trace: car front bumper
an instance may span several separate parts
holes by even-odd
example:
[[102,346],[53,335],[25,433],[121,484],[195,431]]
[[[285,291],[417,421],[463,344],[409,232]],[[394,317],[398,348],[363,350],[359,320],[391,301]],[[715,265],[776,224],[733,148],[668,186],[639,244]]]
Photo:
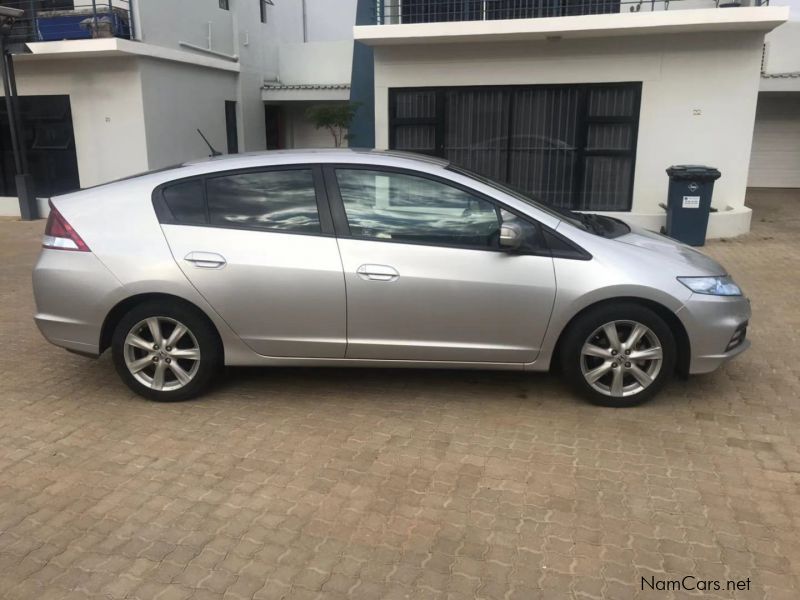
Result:
[[718,368],[725,362],[744,352],[750,345],[750,341],[746,339],[746,328],[751,316],[750,300],[743,296],[727,297],[697,294],[693,294],[683,307],[676,312],[683,323],[689,338],[691,353],[689,374],[700,374],[712,372]]

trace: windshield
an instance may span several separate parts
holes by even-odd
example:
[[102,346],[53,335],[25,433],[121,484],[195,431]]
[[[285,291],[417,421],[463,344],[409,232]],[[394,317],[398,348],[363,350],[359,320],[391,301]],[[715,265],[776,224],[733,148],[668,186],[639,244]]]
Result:
[[491,179],[465,168],[450,164],[446,168],[454,172],[467,176],[530,205],[560,220],[565,221],[574,226],[594,234],[604,237],[616,237],[630,232],[630,227],[622,221],[615,218],[599,215],[575,212],[568,209],[556,207],[537,201],[527,194],[519,190]]
[[468,169],[450,164],[446,168],[452,171],[469,177],[496,189],[524,202],[560,220],[566,220],[578,228],[586,229],[577,214],[565,209],[561,209],[547,205],[535,200],[530,196],[519,190],[500,183]]

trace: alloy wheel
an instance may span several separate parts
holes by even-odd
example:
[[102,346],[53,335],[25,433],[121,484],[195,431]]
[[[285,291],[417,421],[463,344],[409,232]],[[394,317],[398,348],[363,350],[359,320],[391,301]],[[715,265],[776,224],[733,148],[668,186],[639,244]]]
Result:
[[661,370],[663,362],[663,351],[659,339],[651,329],[639,322],[627,320],[619,320],[607,323],[598,328],[588,337],[581,350],[581,371],[586,381],[594,390],[611,397],[623,397],[638,394],[650,386],[657,378]]
[[161,391],[171,391],[181,389],[191,382],[199,370],[201,357],[199,343],[187,326],[169,317],[154,316],[144,319],[133,326],[126,336],[124,344],[124,359],[129,372],[138,382],[151,389]]

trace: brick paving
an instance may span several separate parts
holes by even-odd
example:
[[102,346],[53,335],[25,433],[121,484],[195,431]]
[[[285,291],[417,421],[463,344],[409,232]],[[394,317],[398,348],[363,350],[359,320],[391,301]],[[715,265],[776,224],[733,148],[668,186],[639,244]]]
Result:
[[[706,251],[723,260],[753,300],[752,350],[716,374],[673,383],[652,403],[630,410],[601,409],[577,401],[556,378],[543,374],[437,371],[237,369],[205,399],[173,405],[152,404],[133,395],[117,380],[108,356],[93,362],[48,345],[35,330],[30,280],[43,223],[0,222],[0,597],[5,599],[98,598],[174,599],[359,598],[627,599],[684,597],[682,592],[641,590],[641,577],[663,582],[689,576],[722,582],[723,589],[689,597],[796,599],[800,596],[800,366],[797,350],[800,330],[800,193],[753,191],[754,228],[745,238],[711,243]],[[726,592],[726,581],[750,578],[750,591]]]

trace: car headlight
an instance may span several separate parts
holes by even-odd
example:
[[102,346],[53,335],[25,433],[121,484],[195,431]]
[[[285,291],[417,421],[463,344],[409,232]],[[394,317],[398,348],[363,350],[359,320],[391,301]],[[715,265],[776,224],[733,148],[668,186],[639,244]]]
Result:
[[731,277],[725,276],[693,277],[678,277],[677,279],[684,285],[695,293],[722,296],[741,296],[742,292],[738,285],[735,283]]

